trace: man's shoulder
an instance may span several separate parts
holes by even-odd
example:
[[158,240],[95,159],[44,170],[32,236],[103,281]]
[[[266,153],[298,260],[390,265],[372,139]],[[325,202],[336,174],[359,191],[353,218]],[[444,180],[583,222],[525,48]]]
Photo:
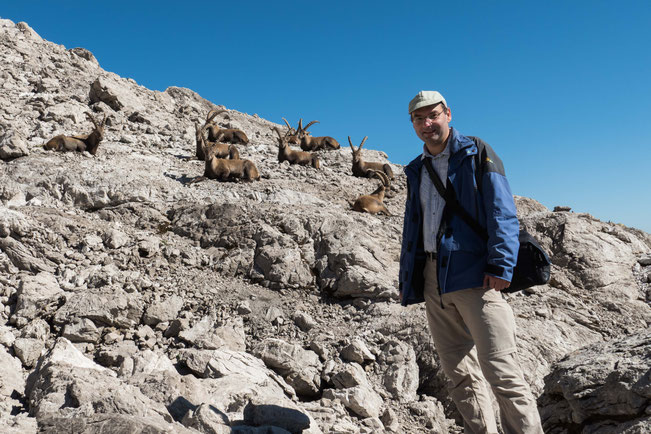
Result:
[[495,151],[490,145],[480,138],[475,136],[468,136],[474,142],[477,147],[477,154],[483,173],[490,172],[495,172],[505,176],[504,166],[502,161]]
[[418,171],[419,169],[422,165],[422,154],[419,154],[405,166],[405,172],[412,171]]

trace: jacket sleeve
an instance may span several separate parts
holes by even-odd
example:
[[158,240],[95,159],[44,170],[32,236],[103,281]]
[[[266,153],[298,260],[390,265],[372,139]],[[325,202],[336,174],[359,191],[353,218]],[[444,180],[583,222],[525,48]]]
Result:
[[483,169],[483,175],[481,184],[483,205],[486,213],[486,226],[488,234],[487,248],[488,252],[487,262],[485,273],[511,282],[513,274],[513,270],[516,264],[519,245],[519,224],[513,196],[501,161],[491,148],[487,147],[486,152],[481,154]]

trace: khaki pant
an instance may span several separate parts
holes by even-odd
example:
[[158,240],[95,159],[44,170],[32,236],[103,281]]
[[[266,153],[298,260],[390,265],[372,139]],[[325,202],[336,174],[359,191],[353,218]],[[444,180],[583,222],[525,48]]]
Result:
[[463,418],[466,433],[497,433],[497,426],[485,379],[491,387],[499,405],[501,424],[505,433],[543,433],[536,403],[524,378],[516,353],[514,316],[511,308],[498,291],[474,288],[447,293],[440,297],[438,293],[436,275],[436,261],[427,260],[425,271],[425,296],[427,317],[430,331],[444,371],[449,381],[449,392]]

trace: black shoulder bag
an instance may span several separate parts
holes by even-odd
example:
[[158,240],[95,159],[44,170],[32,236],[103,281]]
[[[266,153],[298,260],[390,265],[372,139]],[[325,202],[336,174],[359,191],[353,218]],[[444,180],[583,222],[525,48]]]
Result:
[[[501,292],[511,293],[538,285],[546,284],[550,280],[551,262],[548,256],[533,236],[524,230],[520,230],[519,237],[519,247],[517,260],[510,286]],[[425,158],[424,164],[434,185],[441,196],[452,211],[457,213],[484,241],[488,241],[488,234],[486,229],[462,207],[457,198],[453,186],[448,182],[446,188],[433,168],[430,158]],[[481,166],[477,164],[475,170],[479,171]],[[472,137],[476,144],[480,140]],[[478,187],[482,184],[478,183]]]

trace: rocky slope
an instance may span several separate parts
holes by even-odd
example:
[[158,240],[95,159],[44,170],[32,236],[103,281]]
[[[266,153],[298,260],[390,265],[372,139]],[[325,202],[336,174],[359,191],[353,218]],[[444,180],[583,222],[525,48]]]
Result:
[[[216,106],[188,89],[170,87],[164,92],[152,91],[102,69],[90,51],[45,42],[26,24],[0,20],[0,202],[0,431],[5,432],[307,432],[375,433],[380,432],[460,432],[425,325],[423,306],[403,308],[397,304],[397,273],[405,182],[400,166],[386,203],[393,216],[379,217],[352,212],[350,202],[374,189],[378,182],[350,176],[351,150],[321,151],[322,170],[279,164],[271,121],[230,110],[216,118],[222,126],[244,129],[252,143],[239,147],[241,157],[253,160],[263,176],[259,182],[188,182],[203,172],[203,163],[194,158],[194,124]],[[551,255],[554,263],[551,283],[509,297],[517,316],[521,360],[536,395],[547,431],[555,432],[641,432],[651,421],[648,325],[650,321],[651,239],[647,233],[567,211],[551,212],[532,199],[516,198],[522,225],[534,233]],[[107,114],[106,135],[96,154],[47,152],[41,145],[56,134],[87,134],[92,127],[85,112]],[[365,149],[366,160],[387,161],[384,153]]]

